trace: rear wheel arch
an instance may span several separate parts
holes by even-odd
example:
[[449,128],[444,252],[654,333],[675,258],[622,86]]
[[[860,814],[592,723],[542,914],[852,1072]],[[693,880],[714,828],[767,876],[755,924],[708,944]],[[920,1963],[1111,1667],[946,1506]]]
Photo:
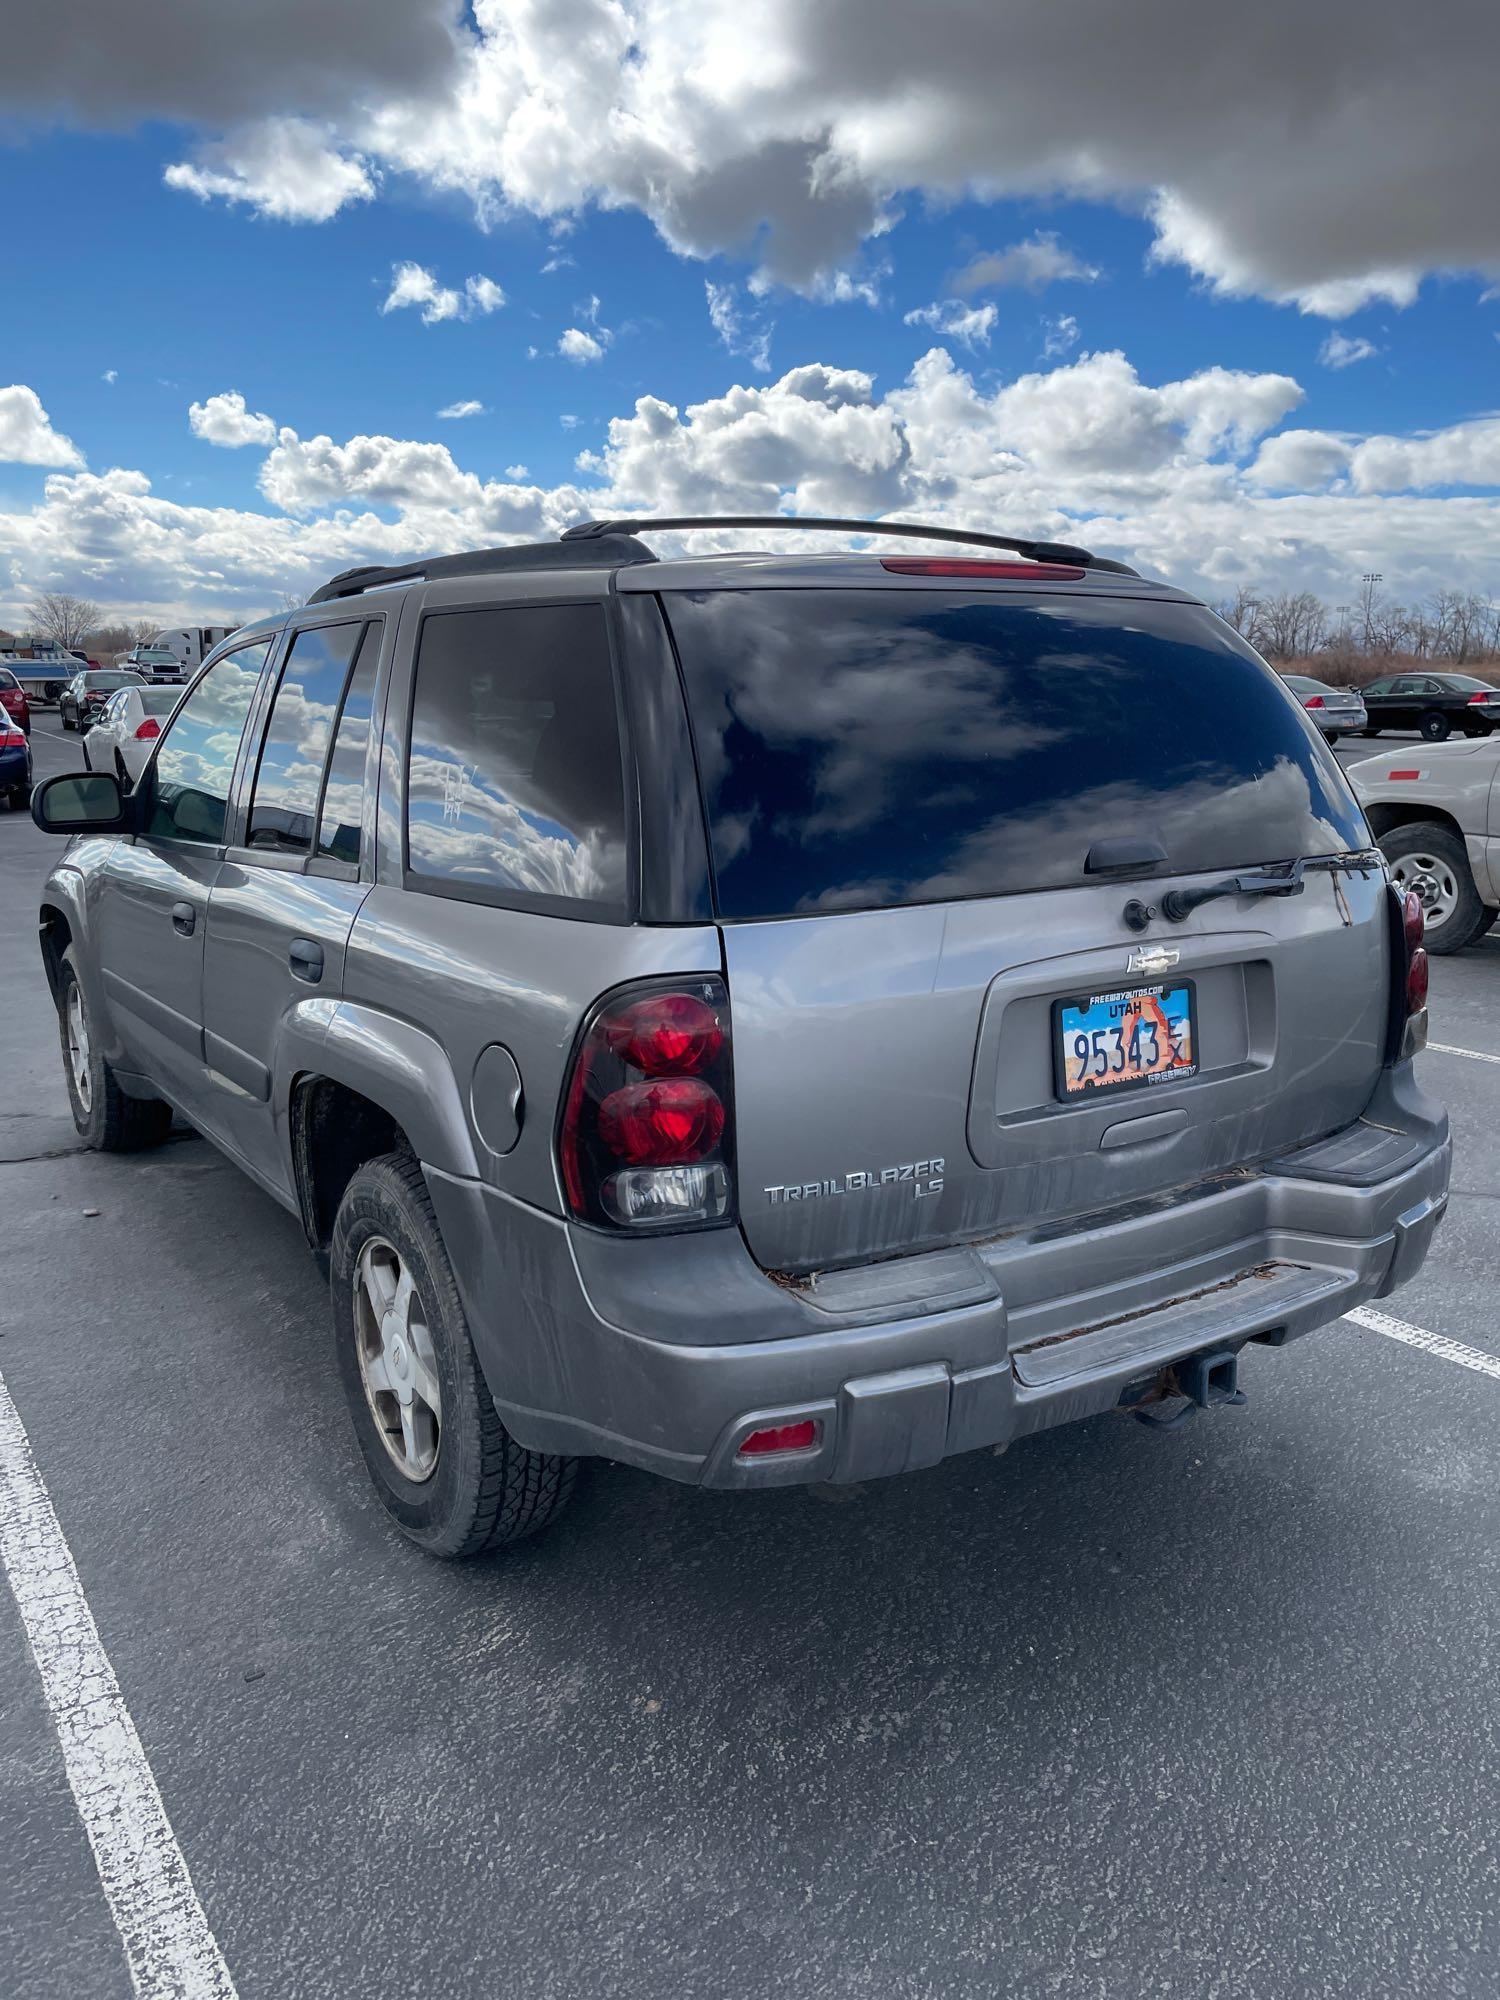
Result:
[[294,1080],[290,1097],[289,1136],[299,1210],[309,1245],[317,1253],[327,1254],[339,1205],[353,1175],[368,1162],[387,1154],[417,1155],[399,1120],[372,1098],[329,1076],[306,1072]]

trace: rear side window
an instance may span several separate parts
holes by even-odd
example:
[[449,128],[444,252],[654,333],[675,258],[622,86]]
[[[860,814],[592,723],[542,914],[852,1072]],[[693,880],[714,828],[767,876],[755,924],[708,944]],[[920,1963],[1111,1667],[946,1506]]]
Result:
[[411,875],[448,891],[513,901],[586,906],[594,915],[622,913],[627,892],[627,854],[619,730],[605,616],[598,603],[430,613],[423,622],[417,660],[407,779],[407,866]]
[[267,639],[227,654],[205,673],[172,718],[156,752],[148,837],[184,839],[216,844],[223,840],[229,789],[249,708],[270,647]]
[[366,754],[370,727],[380,628],[368,625],[347,686],[335,736],[319,819],[317,854],[352,865],[359,862]]
[[1339,772],[1275,677],[1237,637],[1201,607],[1130,600],[886,590],[672,592],[663,598],[681,658],[702,776],[721,915],[739,919],[937,901],[1085,884],[1088,849],[1099,838],[1137,833],[1160,840],[1172,871],[1213,870],[1366,846],[1368,832]]
[[357,623],[309,628],[297,632],[281,674],[260,755],[246,837],[248,846],[282,852],[307,853],[313,838],[324,764],[349,667],[363,627]]

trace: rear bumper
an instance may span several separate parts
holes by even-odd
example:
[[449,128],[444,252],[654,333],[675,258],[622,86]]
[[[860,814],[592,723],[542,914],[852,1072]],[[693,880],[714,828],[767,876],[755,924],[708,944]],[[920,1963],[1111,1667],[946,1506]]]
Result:
[[[482,1186],[428,1170],[429,1183],[494,1401],[514,1436],[532,1448],[610,1457],[691,1482],[727,1488],[865,1479],[915,1468],[1107,1410],[1174,1362],[1258,1339],[1277,1346],[1399,1287],[1420,1267],[1447,1201],[1451,1151],[1445,1112],[1418,1089],[1409,1064],[1387,1074],[1365,1121],[1288,1157],[1143,1209],[830,1274],[795,1288],[773,1282],[754,1263],[736,1231],[628,1243],[574,1228]],[[819,1441],[803,1454],[741,1460],[737,1447],[750,1430],[812,1417]]]

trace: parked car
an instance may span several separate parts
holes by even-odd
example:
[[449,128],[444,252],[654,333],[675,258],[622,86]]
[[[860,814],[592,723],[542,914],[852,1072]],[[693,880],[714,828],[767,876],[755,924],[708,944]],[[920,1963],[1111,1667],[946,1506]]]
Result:
[[109,696],[106,704],[84,738],[82,747],[85,766],[91,770],[113,770],[126,788],[136,784],[166,721],[180,697],[177,689],[138,685],[120,689]]
[[1418,731],[1427,741],[1442,742],[1456,729],[1473,736],[1484,735],[1500,723],[1500,688],[1463,673],[1418,672],[1388,676],[1368,684],[1362,692],[1369,721],[1363,734],[1375,738],[1385,729]]
[[1428,949],[1441,955],[1457,952],[1485,935],[1500,917],[1500,739],[1395,750],[1362,759],[1351,771],[1354,787],[1399,886],[1416,894],[1424,907]]
[[1283,676],[1287,686],[1294,692],[1330,744],[1337,742],[1341,734],[1364,728],[1367,718],[1365,706],[1357,691],[1334,688],[1311,677],[1288,674]]
[[120,688],[144,686],[143,676],[136,672],[114,669],[84,671],[74,676],[63,688],[59,697],[60,720],[63,730],[85,730],[97,719],[110,695]]
[[117,668],[136,672],[155,685],[184,685],[190,676],[190,667],[169,648],[137,646],[117,662]]
[[29,803],[32,795],[32,761],[29,736],[0,709],[0,794],[12,810],[24,809]]
[[53,778],[34,794],[37,826],[77,835],[43,889],[40,932],[78,1132],[105,1151],[151,1143],[179,1110],[293,1214],[331,1275],[334,1354],[366,1467],[391,1518],[432,1554],[456,1557],[540,1528],[563,1504],[577,1458],[597,1454],[710,1488],[869,1480],[1116,1408],[1153,1418],[1236,1398],[1238,1354],[1253,1339],[1273,1348],[1405,1283],[1421,1263],[1448,1196],[1449,1125],[1412,1070],[1427,1024],[1420,905],[1393,890],[1347,782],[1258,655],[1191,596],[1071,547],[902,527],[901,535],[1006,553],[655,558],[640,535],[659,528],[787,527],[787,521],[593,523],[556,541],[349,572],[212,654],[130,795],[110,773]]
[[25,689],[14,673],[7,669],[0,667],[0,710],[9,721],[29,737],[31,724],[30,702]]

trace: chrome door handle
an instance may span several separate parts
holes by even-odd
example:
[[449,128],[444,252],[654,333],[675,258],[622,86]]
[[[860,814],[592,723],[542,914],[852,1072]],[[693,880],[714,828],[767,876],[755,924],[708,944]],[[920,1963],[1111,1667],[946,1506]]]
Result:
[[294,976],[307,983],[318,983],[323,975],[324,965],[324,954],[322,946],[315,941],[305,938],[296,938],[290,943],[288,956],[290,968]]
[[194,933],[196,922],[196,910],[190,902],[178,901],[171,906],[171,918],[175,931],[184,936],[190,936]]

